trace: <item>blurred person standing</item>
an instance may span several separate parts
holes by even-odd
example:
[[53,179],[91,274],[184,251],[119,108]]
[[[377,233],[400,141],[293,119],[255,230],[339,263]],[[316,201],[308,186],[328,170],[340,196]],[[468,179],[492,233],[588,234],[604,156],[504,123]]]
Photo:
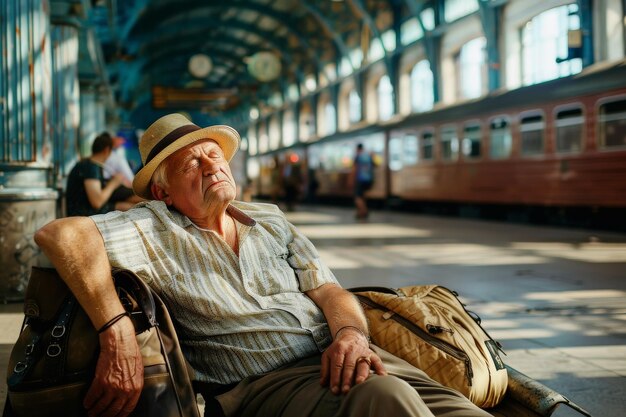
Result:
[[364,151],[364,147],[362,143],[359,143],[356,148],[356,155],[354,161],[353,166],[354,200],[356,208],[356,219],[365,219],[368,217],[369,213],[365,196],[365,192],[372,188],[374,180],[374,170],[375,164],[371,154]]
[[299,157],[295,154],[286,154],[282,171],[283,174],[282,181],[284,188],[284,192],[286,208],[287,211],[294,211],[296,203],[300,195],[303,180],[301,164],[299,162]]
[[111,137],[113,145],[113,149],[109,158],[105,161],[103,170],[104,178],[107,181],[116,174],[122,174],[124,178],[123,185],[128,188],[132,188],[132,182],[134,178],[134,173],[131,168],[125,154],[125,150],[123,146],[126,142],[123,137],[117,136],[112,137],[108,132],[104,132],[99,135],[105,135]]

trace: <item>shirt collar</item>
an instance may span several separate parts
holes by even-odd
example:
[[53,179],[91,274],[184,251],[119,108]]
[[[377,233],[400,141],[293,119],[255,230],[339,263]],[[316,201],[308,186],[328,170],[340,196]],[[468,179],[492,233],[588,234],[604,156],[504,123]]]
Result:
[[[241,210],[230,203],[226,210],[235,220],[247,226],[252,227],[256,225],[256,221]],[[182,216],[182,226],[185,227],[191,226],[194,223],[186,216]]]

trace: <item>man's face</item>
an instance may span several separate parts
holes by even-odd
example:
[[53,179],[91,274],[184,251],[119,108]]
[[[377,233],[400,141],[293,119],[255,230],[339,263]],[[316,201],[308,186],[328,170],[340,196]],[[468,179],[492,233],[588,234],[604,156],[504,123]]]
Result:
[[167,166],[166,170],[169,185],[166,190],[167,196],[164,200],[168,205],[172,205],[181,213],[191,218],[204,216],[212,208],[221,207],[234,199],[236,195],[236,186],[228,163],[225,158],[222,150],[215,141],[207,139],[190,145],[177,151],[166,159]]

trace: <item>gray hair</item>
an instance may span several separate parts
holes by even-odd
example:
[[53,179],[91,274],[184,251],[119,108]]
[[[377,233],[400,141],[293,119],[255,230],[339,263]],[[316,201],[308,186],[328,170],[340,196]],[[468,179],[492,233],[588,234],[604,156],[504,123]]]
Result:
[[166,188],[169,185],[168,182],[166,167],[167,168],[165,161],[162,161],[157,167],[152,175],[151,182],[156,185],[162,188]]

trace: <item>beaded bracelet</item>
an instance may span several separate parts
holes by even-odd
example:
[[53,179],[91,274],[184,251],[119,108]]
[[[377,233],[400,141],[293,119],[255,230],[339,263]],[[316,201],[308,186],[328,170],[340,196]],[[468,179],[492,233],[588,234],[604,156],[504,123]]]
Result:
[[129,313],[125,311],[125,312],[119,314],[115,316],[102,326],[97,332],[99,334],[103,333],[105,331],[116,323],[124,317],[130,317]]
[[340,334],[339,333],[346,329],[350,328],[355,330],[361,334],[367,341],[369,343],[371,342],[370,337],[361,329],[355,326],[349,325],[341,327],[335,334],[334,339],[334,340],[338,338],[336,337]]

